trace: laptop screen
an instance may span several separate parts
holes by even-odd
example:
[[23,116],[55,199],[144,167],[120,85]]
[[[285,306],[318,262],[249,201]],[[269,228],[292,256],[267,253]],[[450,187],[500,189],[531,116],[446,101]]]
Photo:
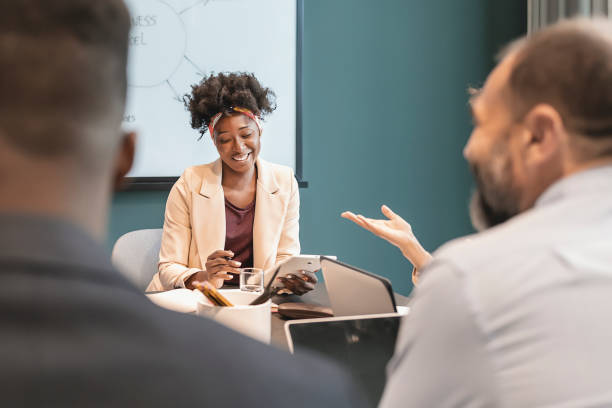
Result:
[[298,322],[290,324],[288,328],[295,355],[307,350],[321,354],[339,364],[352,374],[355,382],[369,400],[372,406],[376,406],[381,397],[386,381],[386,367],[394,352],[395,343],[400,323],[401,316],[377,317],[355,319],[338,320],[330,319],[318,319],[319,321],[303,323]]
[[321,265],[331,307],[335,316],[350,316],[376,314],[391,313],[396,312],[396,306],[393,291],[389,280],[344,263],[322,257]]

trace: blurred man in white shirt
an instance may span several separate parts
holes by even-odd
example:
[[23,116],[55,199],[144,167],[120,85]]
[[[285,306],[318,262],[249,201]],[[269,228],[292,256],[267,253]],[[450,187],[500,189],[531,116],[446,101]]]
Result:
[[[478,189],[471,207],[475,226],[487,231],[451,242],[434,253],[423,268],[422,279],[415,292],[411,310],[401,329],[394,357],[389,366],[389,377],[381,407],[499,407],[595,407],[612,406],[612,201],[612,29],[608,21],[573,20],[560,23],[511,45],[480,91],[474,94],[471,101],[475,127],[463,153],[473,169]],[[358,216],[348,217],[399,247],[404,254],[413,254],[416,241],[408,223],[386,208],[387,220],[373,220]]]

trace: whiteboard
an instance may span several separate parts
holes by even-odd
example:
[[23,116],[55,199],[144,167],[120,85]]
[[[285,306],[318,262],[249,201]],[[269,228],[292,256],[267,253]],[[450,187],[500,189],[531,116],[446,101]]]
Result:
[[137,131],[137,151],[133,168],[128,175],[131,179],[178,177],[188,166],[211,162],[219,157],[208,133],[198,142],[199,132],[190,126],[190,116],[183,103],[183,96],[191,91],[191,85],[199,82],[203,76],[211,73],[240,71],[253,72],[262,85],[270,88],[276,93],[277,109],[263,121],[262,148],[260,156],[272,162],[296,168],[296,84],[297,0],[126,0],[132,19],[129,46],[127,103],[123,123],[124,129]]

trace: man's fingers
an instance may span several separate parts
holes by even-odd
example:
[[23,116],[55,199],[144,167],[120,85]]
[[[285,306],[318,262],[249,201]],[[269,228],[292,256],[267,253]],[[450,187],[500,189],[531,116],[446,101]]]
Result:
[[360,215],[362,218],[358,218],[356,222],[356,224],[365,229],[369,229],[368,223],[365,221],[366,219]]
[[373,233],[378,234],[378,229],[374,221],[362,216],[362,215],[357,216],[359,217],[360,225],[364,228]]
[[363,227],[357,215],[349,211],[348,211],[341,213],[341,217],[342,217],[351,221]]
[[380,226],[379,228],[378,224],[383,221],[367,218],[360,214],[356,215],[348,211],[341,214],[343,218],[349,219],[358,225],[367,230],[377,235],[381,233]]
[[394,232],[388,228],[384,223],[379,223],[378,220],[373,220],[365,219],[363,222],[367,224],[363,227],[378,237],[386,240],[393,243],[391,236],[391,234]]
[[362,227],[365,227],[363,222],[362,219],[366,218],[360,214],[359,215],[355,215],[355,214],[349,211],[348,211],[341,214],[342,217],[350,220],[354,222]]
[[341,213],[341,217],[354,221],[356,219],[356,215],[350,211],[346,211]]
[[384,215],[388,218],[390,219],[394,219],[396,216],[396,215],[388,206],[384,205],[382,205],[381,210],[383,214]]
[[[387,221],[385,220],[379,220],[367,218],[360,214],[356,215],[348,211],[341,214],[343,217],[351,220],[363,228],[367,230],[377,236],[388,240],[387,236],[389,232],[388,229],[390,228],[386,225]],[[391,218],[396,216],[388,207],[384,206],[382,209],[387,217]]]

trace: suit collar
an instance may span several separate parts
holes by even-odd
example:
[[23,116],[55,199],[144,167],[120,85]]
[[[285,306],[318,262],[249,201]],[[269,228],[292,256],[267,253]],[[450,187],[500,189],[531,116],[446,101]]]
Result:
[[200,192],[201,195],[207,198],[211,198],[217,194],[222,188],[221,186],[222,178],[222,164],[220,158],[215,161],[208,167],[207,171],[204,176],[201,187]]
[[[211,198],[222,190],[222,160],[219,158],[210,165],[204,177],[199,193],[204,197]],[[271,194],[276,194],[279,189],[278,183],[269,163],[262,159],[258,158],[256,162],[257,170],[257,183],[267,192]]]
[[276,179],[274,171],[272,169],[270,164],[262,159],[258,158],[257,162],[258,178],[257,183],[267,192],[271,194],[276,194],[279,189],[278,183]]
[[285,213],[286,204],[285,199],[287,197],[277,193],[280,189],[272,165],[262,160],[257,160],[258,172],[258,177],[256,199],[255,216],[253,230],[253,256],[254,266],[266,269],[274,265],[276,252],[274,243],[277,242],[283,224],[282,220]]

